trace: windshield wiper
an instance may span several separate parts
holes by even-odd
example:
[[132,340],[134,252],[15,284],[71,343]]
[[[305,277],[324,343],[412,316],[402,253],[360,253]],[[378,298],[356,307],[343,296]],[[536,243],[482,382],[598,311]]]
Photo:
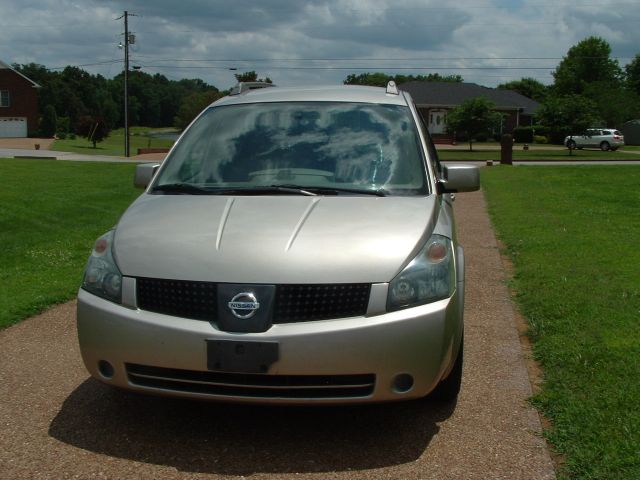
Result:
[[172,184],[161,184],[154,187],[151,191],[154,192],[160,192],[172,194],[201,195],[209,194],[211,192],[208,189],[191,184],[185,183],[174,183]]
[[310,196],[314,196],[317,194],[304,188],[292,185],[271,185],[269,186],[260,186],[240,188],[219,188],[208,190],[208,194],[219,195],[251,195],[274,194],[288,194]]
[[389,195],[389,191],[382,189],[359,189],[353,188],[331,187],[309,187],[306,189],[316,194],[323,195],[339,195],[343,193],[354,194],[371,195],[383,197]]

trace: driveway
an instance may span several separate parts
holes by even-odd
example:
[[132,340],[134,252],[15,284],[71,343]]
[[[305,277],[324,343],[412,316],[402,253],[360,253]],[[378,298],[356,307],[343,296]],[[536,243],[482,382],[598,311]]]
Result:
[[224,478],[247,475],[257,479],[554,479],[551,460],[542,437],[539,416],[527,403],[531,388],[519,340],[513,307],[505,284],[505,276],[495,239],[488,220],[483,195],[479,192],[459,195],[456,204],[459,237],[465,248],[467,259],[466,349],[462,392],[455,407],[427,401],[345,408],[285,408],[238,406],[149,397],[115,391],[88,377],[82,364],[75,337],[74,303],[64,304],[0,333],[0,476],[4,478]]

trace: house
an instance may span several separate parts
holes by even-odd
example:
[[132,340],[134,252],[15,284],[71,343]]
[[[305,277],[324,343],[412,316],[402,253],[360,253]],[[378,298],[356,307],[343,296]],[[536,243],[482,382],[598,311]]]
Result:
[[449,110],[458,106],[466,100],[478,97],[483,97],[496,104],[496,110],[506,115],[502,125],[502,133],[511,133],[515,127],[533,125],[533,115],[539,106],[538,102],[511,90],[506,90],[484,87],[473,83],[453,82],[434,82],[412,81],[400,85],[399,88],[410,93],[431,134],[436,139],[440,136],[446,136],[446,115]]
[[0,137],[27,137],[35,134],[38,128],[38,113],[37,90],[41,87],[0,60]]

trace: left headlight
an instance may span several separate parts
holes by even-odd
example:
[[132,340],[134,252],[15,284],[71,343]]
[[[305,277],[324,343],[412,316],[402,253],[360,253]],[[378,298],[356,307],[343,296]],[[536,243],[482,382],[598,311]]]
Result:
[[96,240],[94,247],[85,269],[82,288],[98,296],[117,303],[121,303],[122,280],[122,276],[114,260],[112,253],[114,230],[111,230]]
[[387,303],[387,311],[393,311],[425,304],[450,297],[453,293],[455,288],[455,263],[453,253],[452,241],[444,236],[433,234],[415,258],[390,282]]

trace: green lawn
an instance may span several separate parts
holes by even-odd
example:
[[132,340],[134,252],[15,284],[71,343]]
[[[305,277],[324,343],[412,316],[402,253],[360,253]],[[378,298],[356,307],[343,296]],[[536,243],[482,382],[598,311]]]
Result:
[[640,252],[638,245],[640,233],[640,166],[525,167],[500,167],[482,170],[482,183],[487,195],[491,216],[516,270],[512,285],[523,313],[528,320],[535,353],[544,370],[544,390],[533,399],[535,405],[551,420],[553,427],[545,433],[555,448],[565,459],[562,474],[569,478],[592,479],[638,479],[640,475]]
[[133,188],[132,182],[135,165],[107,163],[0,159],[0,177],[2,181],[0,192],[0,266],[0,329],[57,303],[74,298],[81,281],[83,269],[95,239],[114,225],[126,206],[142,192]]
[[[640,155],[625,153],[619,150],[614,152],[612,151],[604,152],[597,150],[574,150],[573,155],[569,155],[569,149],[537,149],[533,147],[530,150],[526,151],[521,148],[513,148],[513,160],[529,160],[552,161],[556,160],[567,161],[596,160],[640,160]],[[500,150],[481,150],[480,147],[474,147],[474,151],[470,152],[467,150],[450,150],[442,149],[438,150],[438,155],[441,160],[449,161],[454,160],[473,161],[500,160]]]
[[[93,144],[86,139],[79,136],[72,140],[71,139],[57,140],[51,146],[51,150],[79,153],[91,155],[107,155],[124,156],[124,129],[118,129],[111,132],[108,138],[97,144],[96,149],[93,148]],[[150,136],[153,133],[172,132],[175,130],[169,128],[161,129],[154,129],[143,127],[132,127],[130,130],[130,156],[137,155],[137,148],[170,148],[174,141],[161,138],[157,138]]]

